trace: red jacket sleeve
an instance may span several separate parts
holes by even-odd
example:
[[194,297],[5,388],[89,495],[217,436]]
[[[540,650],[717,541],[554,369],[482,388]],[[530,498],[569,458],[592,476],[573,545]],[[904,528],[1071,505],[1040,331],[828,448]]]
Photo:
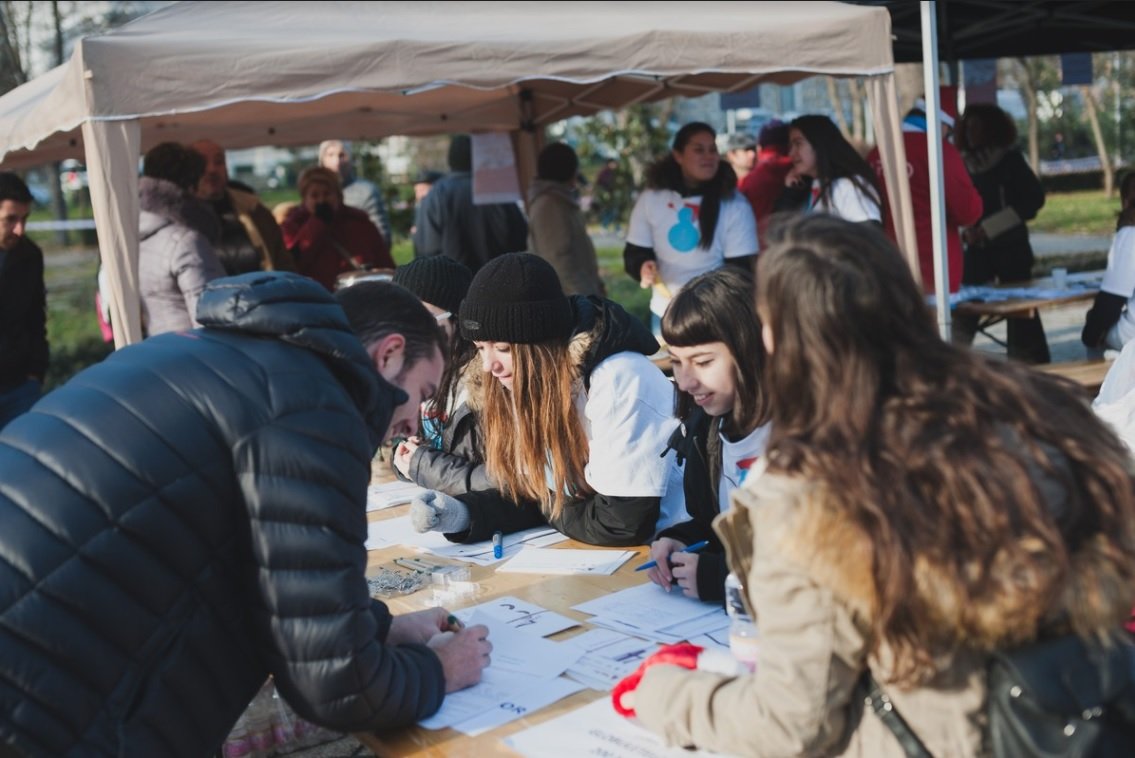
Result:
[[954,146],[948,143],[943,143],[943,168],[945,188],[945,202],[947,219],[954,226],[969,226],[979,221],[983,212],[983,203],[980,195],[974,186],[960,154]]

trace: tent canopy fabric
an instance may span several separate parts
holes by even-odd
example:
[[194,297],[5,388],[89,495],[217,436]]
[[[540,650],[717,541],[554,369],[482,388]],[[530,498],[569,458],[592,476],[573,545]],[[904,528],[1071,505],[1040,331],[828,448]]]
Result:
[[[834,2],[639,3],[623,2],[330,2],[318,3],[184,2],[167,7],[110,33],[82,40],[68,63],[0,98],[0,167],[14,169],[69,157],[86,158],[103,262],[108,269],[117,345],[141,338],[135,277],[137,254],[137,154],[160,142],[210,138],[225,147],[310,144],[326,138],[373,139],[394,134],[418,135],[481,131],[512,131],[521,172],[533,167],[539,127],[564,118],[674,96],[743,89],[763,81],[788,83],[813,75],[866,76],[885,167],[904,165],[894,87],[889,14],[886,10]],[[905,174],[887,175],[904,249],[913,250]]]
[[[1021,57],[1078,52],[1103,52],[1135,48],[1135,11],[1130,0],[1030,0],[939,0],[934,3],[938,21],[939,50],[942,60],[985,59],[1007,57]],[[857,4],[885,7],[891,11],[894,36],[894,57],[897,62],[921,62],[923,53],[919,4],[908,0],[849,0]]]
[[333,133],[352,139],[516,128],[521,114],[532,127],[646,100],[745,88],[763,80],[787,83],[818,73],[840,76],[884,74],[892,70],[888,28],[875,16],[881,11],[837,3],[734,3],[716,4],[654,3],[647,12],[640,3],[610,2],[560,4],[480,2],[266,4],[247,2],[181,2],[104,35],[81,40],[70,62],[16,91],[20,99],[0,114],[0,162],[11,167],[84,155],[79,127],[84,120],[141,120],[143,150],[165,140],[191,141],[205,135],[227,147],[315,143]]

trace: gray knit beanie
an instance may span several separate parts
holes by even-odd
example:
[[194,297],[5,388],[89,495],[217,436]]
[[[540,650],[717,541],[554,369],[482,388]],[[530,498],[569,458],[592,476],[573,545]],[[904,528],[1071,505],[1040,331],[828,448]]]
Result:
[[555,339],[567,339],[573,331],[574,317],[569,299],[565,296],[554,268],[540,257],[527,253],[510,253],[493,258],[477,272],[460,309],[460,327],[462,336],[469,340],[530,344]]

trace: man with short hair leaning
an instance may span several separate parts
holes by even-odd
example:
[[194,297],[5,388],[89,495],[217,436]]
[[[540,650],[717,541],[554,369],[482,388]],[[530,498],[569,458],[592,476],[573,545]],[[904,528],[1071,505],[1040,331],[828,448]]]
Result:
[[434,609],[395,617],[368,594],[365,503],[373,453],[386,436],[413,432],[420,402],[431,396],[443,370],[442,339],[433,317],[413,295],[387,282],[363,282],[334,295],[298,274],[272,272],[212,280],[198,302],[199,329],[162,334],[120,350],[76,376],[0,433],[0,718],[0,746],[31,755],[77,754],[199,756],[215,752],[267,675],[300,716],[338,731],[363,731],[411,724],[437,711],[445,694],[477,682],[492,650],[483,625],[439,636],[448,627],[446,610]]
[[48,366],[49,350],[46,329],[46,297],[43,254],[37,245],[26,237],[26,225],[33,199],[25,183],[14,173],[2,172],[0,176],[0,429],[33,405],[39,397]]

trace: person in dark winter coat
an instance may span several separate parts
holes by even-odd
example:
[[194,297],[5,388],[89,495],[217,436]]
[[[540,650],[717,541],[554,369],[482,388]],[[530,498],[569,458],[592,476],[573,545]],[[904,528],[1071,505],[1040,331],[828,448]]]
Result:
[[296,274],[268,271],[212,281],[200,297],[197,330],[164,334],[120,350],[56,390],[0,433],[0,549],[4,557],[0,586],[0,746],[28,755],[202,756],[214,752],[267,676],[301,717],[341,732],[408,725],[437,711],[446,693],[478,681],[491,649],[481,625],[438,639],[448,614],[441,608],[397,617],[367,594],[365,501],[374,450],[387,435],[412,429],[420,401],[431,394],[442,371],[441,338],[433,318],[410,294],[387,282],[360,282],[335,298],[317,283]]
[[[1045,193],[1042,185],[1016,146],[1017,132],[1012,119],[1005,111],[992,104],[977,104],[968,107],[958,124],[955,140],[982,201],[983,211],[980,222],[963,231],[964,252],[963,285],[1006,284],[1030,279],[1034,258],[1026,222],[1036,217],[1045,202]],[[1039,313],[1030,318],[1007,318],[1008,357],[1031,363],[1048,363],[1050,353]],[[971,342],[976,326],[974,317],[955,316],[959,341]]]
[[453,541],[482,541],[498,530],[508,533],[547,522],[571,538],[592,544],[616,546],[645,544],[656,531],[686,517],[678,467],[673,458],[659,455],[676,424],[672,414],[673,390],[668,380],[647,358],[659,347],[644,325],[615,303],[595,297],[566,297],[551,265],[534,254],[509,254],[490,261],[475,277],[460,310],[460,330],[478,348],[482,383],[469,394],[480,409],[487,472],[501,491],[474,491],[457,499],[432,490],[411,503],[411,517],[418,531],[440,531]]
[[[661,531],[651,547],[651,557],[658,564],[647,572],[650,579],[669,591],[674,582],[686,596],[719,603],[725,600],[724,583],[728,571],[724,547],[711,526],[716,517],[730,508],[730,498],[762,456],[770,433],[768,404],[759,379],[766,356],[761,339],[761,325],[755,310],[752,275],[735,267],[725,267],[692,279],[671,302],[663,319],[663,334],[672,358],[674,380],[679,389],[678,415],[683,421],[669,443],[684,466],[685,503],[691,519]],[[702,552],[681,552],[687,547],[703,540],[710,543]]]
[[204,157],[186,146],[171,142],[157,145],[145,155],[143,175],[139,181],[140,216],[139,247],[139,293],[146,336],[196,327],[195,315],[197,300],[208,281],[226,275],[213,244],[220,240],[221,225],[214,211],[194,194],[205,168]]
[[415,258],[444,255],[465,264],[475,273],[488,261],[502,254],[523,251],[527,248],[528,225],[517,203],[503,203],[475,205],[473,201],[472,147],[469,135],[457,135],[451,142],[448,153],[449,173],[435,183],[418,207],[413,238]]
[[46,294],[42,251],[24,233],[33,198],[25,183],[15,174],[3,171],[0,175],[0,428],[32,406],[39,397],[48,365],[49,351],[46,327]]

